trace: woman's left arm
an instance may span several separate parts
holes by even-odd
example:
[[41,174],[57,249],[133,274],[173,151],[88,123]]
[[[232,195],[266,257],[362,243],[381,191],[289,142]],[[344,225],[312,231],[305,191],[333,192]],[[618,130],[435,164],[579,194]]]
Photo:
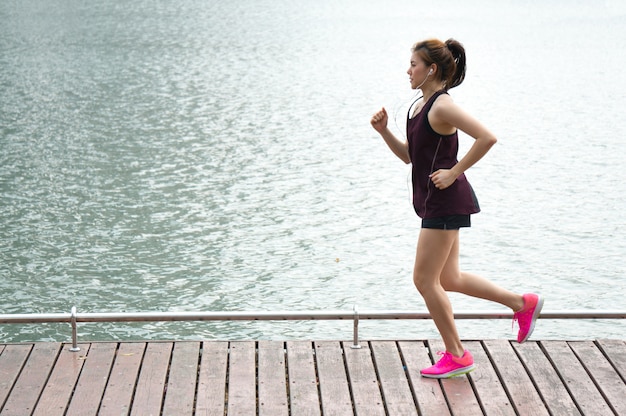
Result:
[[430,121],[434,128],[439,131],[435,126],[445,129],[448,128],[452,130],[457,129],[462,131],[475,139],[473,144],[466,154],[455,166],[450,169],[441,169],[435,172],[431,176],[431,180],[438,189],[444,189],[452,185],[458,176],[462,174],[481,159],[497,141],[496,137],[476,119],[464,111],[447,96],[446,99],[442,100],[438,99],[431,109],[430,116]]

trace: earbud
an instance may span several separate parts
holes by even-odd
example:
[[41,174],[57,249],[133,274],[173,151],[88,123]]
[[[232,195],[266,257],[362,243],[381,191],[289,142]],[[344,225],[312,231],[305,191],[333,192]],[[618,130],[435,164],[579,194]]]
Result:
[[429,78],[432,73],[433,75],[434,70],[435,69],[431,68],[430,69],[426,76],[420,85],[419,85],[414,89],[420,89],[428,79]]

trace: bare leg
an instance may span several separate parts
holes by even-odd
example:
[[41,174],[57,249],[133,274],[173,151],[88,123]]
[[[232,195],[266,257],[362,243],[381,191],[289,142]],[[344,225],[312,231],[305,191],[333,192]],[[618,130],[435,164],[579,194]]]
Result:
[[415,286],[423,297],[430,314],[441,336],[447,351],[458,357],[462,356],[464,350],[457,331],[451,305],[445,290],[441,284],[440,277],[447,263],[455,260],[450,258],[456,244],[456,261],[458,265],[458,230],[447,230],[421,229],[418,241],[413,277]]
[[478,275],[460,271],[458,262],[459,252],[459,238],[457,238],[452,247],[449,258],[444,267],[441,276],[441,283],[446,291],[459,292],[471,296],[496,302],[509,307],[514,311],[520,310],[525,305],[522,296],[507,290]]

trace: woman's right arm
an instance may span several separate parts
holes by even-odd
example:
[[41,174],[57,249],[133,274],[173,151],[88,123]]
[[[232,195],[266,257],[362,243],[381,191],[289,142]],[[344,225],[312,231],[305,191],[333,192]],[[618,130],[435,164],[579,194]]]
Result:
[[394,154],[407,164],[410,163],[410,158],[408,146],[408,142],[399,140],[387,127],[388,120],[388,116],[385,108],[383,108],[373,115],[370,122],[373,128],[380,134]]

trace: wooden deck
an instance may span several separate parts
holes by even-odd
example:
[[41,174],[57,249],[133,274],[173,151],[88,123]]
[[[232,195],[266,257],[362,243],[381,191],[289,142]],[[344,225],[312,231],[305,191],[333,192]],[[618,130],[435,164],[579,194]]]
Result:
[[81,352],[69,352],[70,345],[54,343],[0,344],[0,415],[7,415],[246,415],[476,415],[626,415],[626,342],[619,340],[580,341],[532,341],[521,345],[503,339],[464,342],[473,353],[478,369],[469,375],[442,381],[420,378],[419,369],[428,365],[442,346],[439,341],[363,341],[361,349],[350,349],[351,342],[311,341],[104,342],[80,344]]

